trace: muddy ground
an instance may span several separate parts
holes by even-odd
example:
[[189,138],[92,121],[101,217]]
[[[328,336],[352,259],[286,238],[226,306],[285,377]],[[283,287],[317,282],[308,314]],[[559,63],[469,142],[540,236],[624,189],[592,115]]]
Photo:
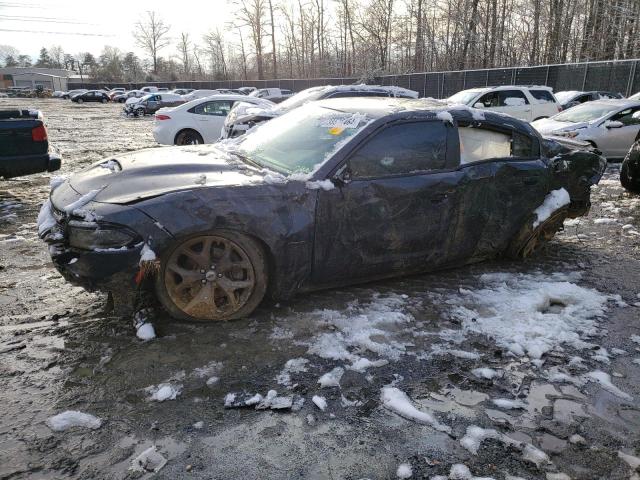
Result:
[[[594,194],[590,216],[571,224],[536,258],[523,262],[498,261],[437,273],[300,296],[289,302],[261,307],[250,319],[207,326],[176,323],[160,312],[154,322],[158,338],[145,343],[137,339],[130,320],[104,314],[105,297],[68,285],[50,264],[45,245],[37,238],[34,220],[49,189],[49,173],[0,182],[0,479],[118,479],[151,476],[130,470],[133,458],[153,444],[168,463],[154,476],[158,478],[247,479],[393,479],[400,464],[408,464],[414,478],[448,477],[453,464],[465,464],[474,476],[498,479],[636,479],[640,453],[640,335],[640,221],[640,198],[624,193],[617,179],[619,165],[611,164]],[[154,146],[151,118],[127,119],[120,114],[120,105],[77,105],[67,101],[0,99],[0,107],[33,105],[44,112],[51,140],[63,155],[62,175],[74,172],[96,160],[129,150]],[[534,328],[540,315],[574,324],[574,339],[539,331],[548,344],[542,356],[509,347],[511,324]],[[224,408],[225,396],[236,391],[236,404],[242,395],[265,394],[271,389],[294,401],[294,409]],[[45,423],[50,416],[69,410],[83,411],[102,419],[99,429],[78,427],[55,433]],[[383,391],[404,392],[415,409],[432,414],[432,421],[411,419],[411,413],[383,406]],[[151,401],[149,388],[164,383],[180,392],[174,400]],[[337,367],[344,370],[338,386],[321,387],[318,378]],[[494,315],[503,324],[493,336],[472,326]],[[545,304],[527,304],[526,297],[539,288],[547,292]],[[322,411],[311,399],[324,396],[327,406]],[[569,284],[576,294],[568,300],[561,292]],[[494,399],[509,399],[498,407]]]

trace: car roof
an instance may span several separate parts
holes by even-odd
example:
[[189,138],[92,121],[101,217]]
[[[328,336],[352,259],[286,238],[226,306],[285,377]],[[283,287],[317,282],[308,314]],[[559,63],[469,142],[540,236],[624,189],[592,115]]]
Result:
[[[254,104],[253,100],[247,100],[247,95],[239,94],[216,94],[205,97],[201,97],[190,101],[178,106],[177,108],[184,108],[188,109],[192,107],[200,104],[204,102],[215,100],[229,100],[248,103]],[[261,99],[255,99],[258,100],[263,100]]]

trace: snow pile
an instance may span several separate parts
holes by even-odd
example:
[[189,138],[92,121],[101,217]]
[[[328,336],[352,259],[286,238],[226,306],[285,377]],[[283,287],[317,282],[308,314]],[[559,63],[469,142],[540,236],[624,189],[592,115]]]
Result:
[[[74,214],[77,209],[79,212],[82,207],[93,200],[97,195],[100,191],[100,189],[96,189],[90,191],[79,198],[79,199],[64,207],[64,211],[68,214]],[[77,215],[82,216],[82,213]]]
[[607,373],[597,370],[596,371],[588,372],[586,375],[586,379],[594,381],[599,383],[601,387],[608,391],[616,396],[628,401],[632,401],[632,397],[615,386],[611,381],[611,377]]
[[182,389],[182,385],[175,385],[168,383],[162,383],[155,386],[146,387],[145,391],[150,394],[149,400],[152,401],[162,402],[168,400],[175,400],[177,396],[181,393]]
[[301,373],[307,371],[306,364],[310,361],[304,358],[295,358],[287,361],[282,371],[277,375],[276,380],[278,383],[287,387],[292,387],[291,373]]
[[48,198],[42,205],[37,218],[37,223],[38,233],[40,236],[42,235],[56,225],[56,220],[52,213],[52,207],[51,203]]
[[334,189],[335,187],[334,183],[329,179],[324,179],[326,180],[308,181],[306,183],[306,188],[314,190],[321,189],[327,191]]
[[451,114],[449,112],[445,111],[441,111],[437,112],[436,117],[443,122],[453,124],[453,118]]
[[432,480],[494,480],[490,477],[475,477],[467,466],[463,464],[455,464],[451,466],[449,476],[442,476],[432,477]]
[[207,178],[205,174],[200,174],[195,178],[194,183],[200,185],[206,185]]
[[322,411],[325,411],[327,407],[327,402],[325,397],[321,396],[314,395],[312,398],[312,402]]
[[412,477],[413,473],[411,465],[407,463],[403,463],[398,466],[396,473],[397,478],[402,479],[407,479]]
[[582,338],[598,334],[596,320],[604,315],[609,297],[595,290],[579,286],[571,281],[577,279],[579,275],[552,274],[554,275],[497,273],[481,275],[480,280],[484,287],[476,290],[461,289],[459,294],[445,301],[453,307],[452,315],[461,321],[464,332],[485,335],[491,338],[500,346],[519,356],[527,355],[534,359],[539,359],[547,352],[564,344],[580,349],[592,346]]
[[543,202],[534,212],[537,217],[533,224],[534,228],[541,224],[551,216],[554,212],[570,203],[570,197],[568,192],[563,188],[552,191],[546,196]]
[[97,429],[102,425],[102,421],[98,417],[78,411],[73,411],[69,410],[48,418],[46,421],[48,427],[55,431],[64,431],[73,427],[80,427],[92,429]]
[[144,451],[133,460],[130,469],[132,471],[145,473],[150,472],[156,473],[162,469],[166,465],[167,461],[161,454],[156,451],[156,446],[154,445]]
[[390,410],[407,419],[430,425],[436,430],[447,433],[451,433],[451,428],[438,422],[436,418],[429,413],[421,411],[414,407],[409,398],[403,391],[395,387],[384,387],[381,392],[381,401],[383,405]]
[[330,387],[339,387],[339,383],[344,373],[344,369],[340,367],[336,367],[329,372],[324,374],[318,380],[318,384],[319,382],[321,388]]
[[[397,325],[410,323],[414,319],[411,315],[402,311],[407,302],[406,295],[398,295],[394,294],[383,296],[375,294],[371,302],[363,305],[352,304],[343,310],[316,310],[310,315],[319,317],[320,327],[324,326],[332,331],[318,334],[310,342],[308,353],[328,359],[348,361],[352,363],[347,368],[359,371],[363,371],[372,366],[381,366],[387,364],[389,360],[396,360],[404,353],[408,345],[389,338]],[[380,360],[371,360],[363,356],[367,351],[380,356]],[[376,341],[373,337],[382,337],[382,341]]]
[[452,104],[450,109],[463,110],[469,112],[474,120],[479,121],[483,121],[486,119],[483,111],[479,109],[469,107],[469,106],[461,104]]

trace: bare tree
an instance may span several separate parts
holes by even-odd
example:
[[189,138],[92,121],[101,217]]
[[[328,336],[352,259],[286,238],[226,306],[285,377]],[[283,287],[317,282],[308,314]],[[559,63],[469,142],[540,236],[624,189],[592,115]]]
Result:
[[146,20],[137,22],[133,34],[137,45],[145,50],[149,54],[152,59],[153,65],[153,73],[157,73],[158,69],[158,55],[160,50],[166,47],[170,44],[170,40],[168,36],[170,26],[164,23],[155,11],[147,11],[147,16]]
[[182,69],[185,76],[190,76],[191,72],[191,43],[188,33],[181,33],[177,48],[179,53],[182,65]]

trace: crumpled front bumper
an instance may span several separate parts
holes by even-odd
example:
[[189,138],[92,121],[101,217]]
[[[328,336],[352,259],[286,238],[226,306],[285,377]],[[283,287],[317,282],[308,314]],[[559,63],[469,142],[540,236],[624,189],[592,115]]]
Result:
[[[69,240],[70,220],[76,220],[49,202],[50,213],[55,219],[55,224],[50,228],[40,233],[40,237],[47,243],[53,264],[60,273],[67,281],[91,291],[135,291],[140,278],[140,261],[141,251],[145,243],[150,244],[152,249],[165,244],[170,235],[161,229],[147,216],[135,208],[123,205],[96,204],[98,209],[102,206],[99,216],[115,223],[134,230],[140,237],[140,241],[129,247],[90,250],[71,247]],[[91,227],[92,222],[85,222],[84,225]],[[95,228],[100,228],[96,222]]]

